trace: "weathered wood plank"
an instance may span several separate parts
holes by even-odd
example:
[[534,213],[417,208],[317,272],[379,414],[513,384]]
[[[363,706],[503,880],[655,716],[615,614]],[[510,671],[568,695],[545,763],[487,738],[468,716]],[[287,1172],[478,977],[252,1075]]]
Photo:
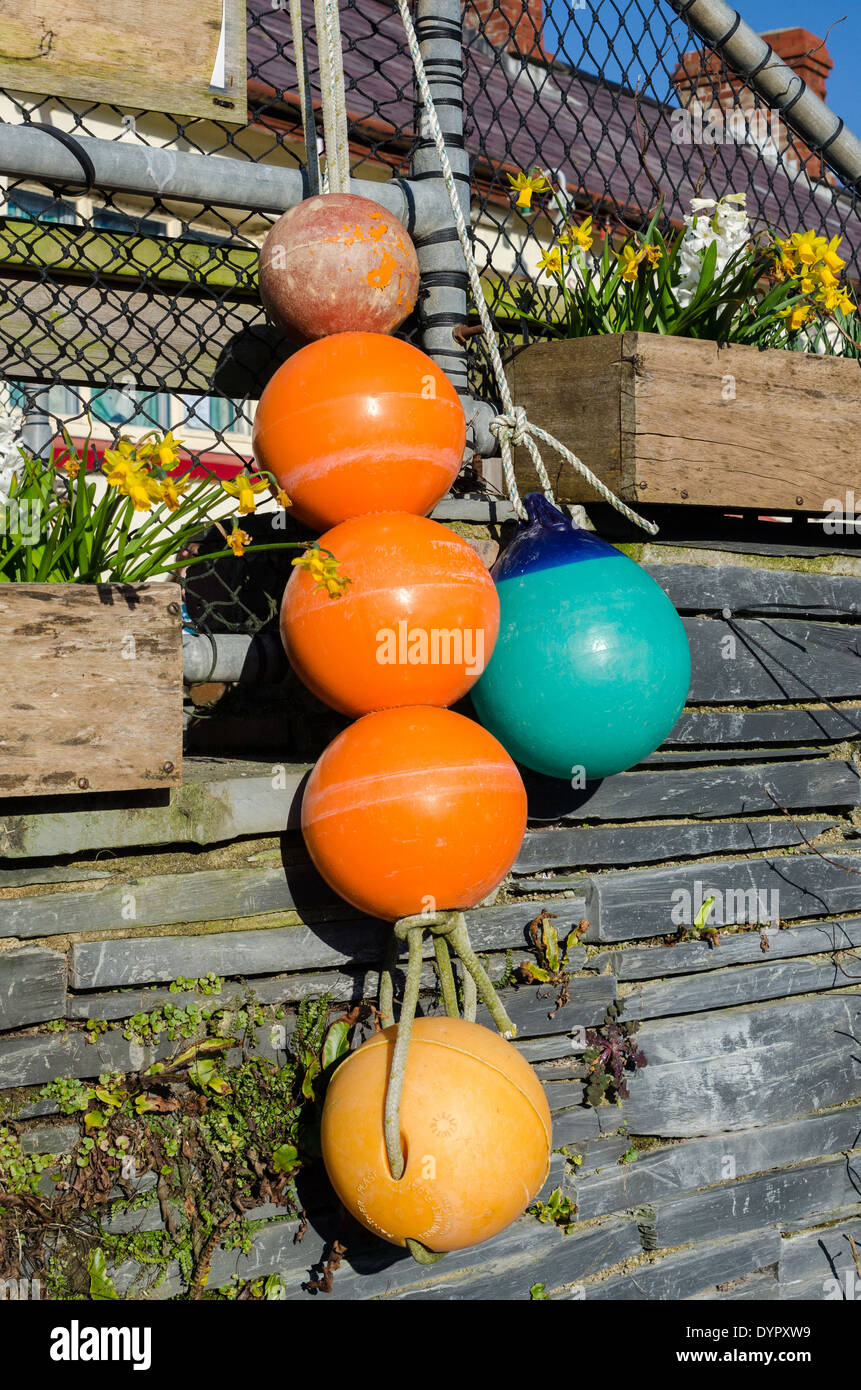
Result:
[[[176,936],[77,942],[70,948],[71,988],[78,990],[167,982],[185,974],[192,959],[198,976],[213,971],[221,977],[267,975],[304,970],[325,969],[352,963],[379,962],[391,929],[388,925],[365,919],[235,932],[222,932],[192,937]],[[535,915],[535,905],[525,902],[472,910],[466,917],[475,950],[497,950],[526,944],[526,927]],[[561,907],[556,925],[560,931],[570,930],[582,917],[583,900],[569,899]],[[433,949],[428,941],[424,948],[429,955]]]
[[40,948],[25,947],[0,953],[0,1030],[7,1030],[62,1017],[65,1010],[66,984],[66,959],[62,953]]
[[642,566],[661,586],[681,613],[720,614],[726,607],[734,614],[766,613],[770,616],[800,616],[819,620],[827,618],[851,619],[861,617],[861,577],[824,574],[812,574],[798,569],[748,567],[741,565],[666,564],[653,563]]
[[649,1064],[633,1076],[623,1115],[632,1133],[680,1138],[749,1129],[752,1116],[763,1126],[856,1100],[861,1094],[861,1062],[856,1041],[861,1023],[861,993],[851,992],[825,994],[642,1024],[636,1039]]
[[846,1208],[847,1214],[857,1212],[859,1185],[861,1181],[861,1151],[853,1155],[807,1163],[785,1170],[756,1176],[688,1195],[659,1201],[657,1205],[656,1228],[658,1245],[666,1247],[713,1238],[729,1226],[739,1233]]
[[4,755],[0,772],[0,797],[168,787],[180,781],[182,757],[180,589],[169,583],[124,585],[28,584],[0,585],[0,746]]
[[620,981],[661,978],[705,970],[719,970],[728,966],[830,952],[840,952],[861,946],[861,916],[768,931],[769,949],[767,956],[762,950],[761,932],[757,930],[723,935],[718,948],[711,947],[707,942],[686,942],[676,946],[656,945],[603,952],[590,959],[589,968],[601,971],[608,968]]
[[711,820],[721,817],[775,812],[775,805],[765,789],[769,788],[782,806],[792,810],[810,809],[817,814],[861,804],[861,776],[852,762],[834,759],[734,767],[729,774],[725,767],[626,772],[577,790],[560,781],[528,775],[525,779],[529,796],[529,812],[531,820],[617,821],[698,816]]
[[[759,850],[803,843],[805,834],[810,841],[835,824],[833,820],[800,820],[803,835],[787,819],[673,825],[669,824],[528,831],[513,869],[515,875],[542,870],[617,864],[629,865],[690,857],[702,857],[739,850]],[[543,880],[532,885],[532,891],[550,891],[562,885],[556,880]]]
[[691,648],[692,676],[689,701],[702,704],[782,702],[827,698],[857,698],[861,693],[861,634],[857,626],[842,626],[786,620],[741,620],[730,624],[719,618],[683,618]]
[[[94,15],[86,0],[67,0],[51,19],[51,29],[39,28],[28,4],[14,0],[4,15],[4,52],[0,58],[0,79],[4,88],[68,97],[91,104],[104,103],[245,124],[246,113],[244,24],[241,37],[232,25],[226,71],[231,75],[230,94],[212,88],[211,81],[221,33],[223,9],[220,0],[179,0],[172,10],[170,27],[163,26],[163,11],[157,0],[117,0]],[[232,0],[226,8],[228,15],[238,8]]]
[[579,1169],[568,1182],[578,1206],[578,1220],[587,1220],[664,1198],[673,1193],[682,1193],[855,1148],[861,1132],[861,1105],[853,1105],[796,1120],[704,1138],[691,1139],[683,1143],[641,1153],[638,1161],[587,1177],[584,1169]]
[[815,854],[794,854],[772,858],[716,861],[675,868],[593,875],[585,913],[591,923],[584,939],[596,941],[618,941],[671,934],[682,925],[691,925],[705,899],[715,897],[709,920],[715,926],[764,923],[849,913],[861,905],[861,853],[844,851],[829,852],[827,860]]
[[713,1240],[693,1250],[680,1251],[642,1264],[628,1272],[587,1282],[582,1295],[577,1292],[550,1296],[573,1297],[584,1296],[586,1300],[647,1300],[658,1301],[691,1299],[704,1288],[737,1279],[775,1263],[780,1254],[780,1235],[776,1229],[765,1229],[739,1239]]

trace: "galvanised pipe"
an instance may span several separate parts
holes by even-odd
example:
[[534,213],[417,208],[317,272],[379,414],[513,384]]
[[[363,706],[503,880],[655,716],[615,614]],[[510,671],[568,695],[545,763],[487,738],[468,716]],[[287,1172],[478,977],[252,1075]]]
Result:
[[[94,166],[93,186],[156,198],[254,210],[279,215],[308,196],[302,171],[228,158],[76,135],[70,137]],[[84,170],[72,150],[35,124],[0,123],[0,173],[19,178],[32,178],[50,185],[86,185]],[[409,225],[412,220],[419,230],[436,226],[444,212],[444,190],[423,186],[409,191],[402,180],[380,182],[353,180],[351,190],[380,204]]]
[[728,64],[764,99],[778,111],[813,150],[820,154],[849,187],[861,191],[861,142],[830,109],[725,0],[668,0],[673,8],[709,46],[723,54]]

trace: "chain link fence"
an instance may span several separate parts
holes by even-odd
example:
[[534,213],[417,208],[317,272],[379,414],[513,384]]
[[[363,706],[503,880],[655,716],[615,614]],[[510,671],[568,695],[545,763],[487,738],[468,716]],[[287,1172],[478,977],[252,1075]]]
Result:
[[[509,176],[538,167],[548,173],[569,216],[592,216],[597,231],[620,235],[643,226],[660,201],[665,222],[679,225],[692,197],[744,192],[753,225],[840,235],[850,277],[861,279],[861,223],[856,198],[762,99],[702,42],[666,0],[470,0],[463,13],[463,116],[470,167],[475,252],[502,341],[523,340],[530,330],[511,313],[511,286],[535,283],[539,255],[554,243],[564,219],[550,199],[528,212],[516,208]],[[275,215],[221,205],[118,193],[102,187],[50,187],[31,178],[3,177],[0,213],[0,373],[6,405],[83,439],[91,425],[98,451],[122,432],[172,429],[199,468],[226,476],[250,459],[250,427],[262,383],[287,350],[267,324],[256,294],[256,254]],[[302,160],[301,120],[288,0],[247,0],[248,121],[245,126],[11,91],[0,93],[0,116],[7,123],[44,125],[68,134],[249,163],[299,168]],[[396,8],[385,0],[341,0],[341,17],[353,177],[380,180],[409,177],[417,126],[413,69]],[[187,581],[190,608],[200,629],[256,631],[272,623],[289,561],[267,556],[212,568]],[[828,77],[827,51],[805,40],[789,60],[814,87]],[[247,371],[222,372],[223,344],[240,332],[251,346]],[[474,395],[493,398],[478,337],[467,333]],[[306,46],[312,96],[319,115],[320,81],[315,35],[310,20]],[[403,333],[421,342],[422,301]],[[829,43],[841,63],[839,26]]]

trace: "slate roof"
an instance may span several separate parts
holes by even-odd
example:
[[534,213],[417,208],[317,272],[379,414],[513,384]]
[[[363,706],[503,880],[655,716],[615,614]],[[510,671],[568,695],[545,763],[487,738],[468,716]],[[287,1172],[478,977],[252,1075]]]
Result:
[[[465,54],[465,131],[467,144],[478,174],[487,173],[500,193],[507,192],[507,181],[490,166],[528,168],[536,164],[562,173],[569,191],[583,190],[593,201],[608,198],[621,209],[650,209],[658,196],[641,164],[636,131],[636,104],[633,92],[556,62],[547,71],[533,66],[516,77],[517,65],[468,30]],[[846,238],[842,250],[854,278],[861,278],[861,216],[850,198],[767,161],[755,148],[735,145],[704,147],[675,145],[671,139],[670,107],[642,97],[639,102],[640,127],[648,141],[645,156],[650,172],[665,196],[665,210],[674,218],[682,217],[701,177],[701,196],[745,191],[753,225],[771,224],[790,231],[803,226]],[[341,9],[348,110],[354,119],[381,122],[407,139],[413,128],[412,66],[398,13],[386,0],[358,0],[362,8],[352,5]],[[249,77],[294,100],[297,88],[289,16],[266,0],[248,0],[254,19],[248,32]],[[313,42],[308,42],[309,64],[314,75],[317,62]]]

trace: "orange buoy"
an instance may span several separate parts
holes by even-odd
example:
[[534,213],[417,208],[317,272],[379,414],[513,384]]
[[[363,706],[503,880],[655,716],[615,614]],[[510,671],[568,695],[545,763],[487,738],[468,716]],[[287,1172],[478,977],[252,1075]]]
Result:
[[424,706],[392,709],[366,715],[337,736],[320,757],[307,782],[302,805],[302,830],[309,853],[321,876],[341,897],[368,915],[390,921],[424,911],[474,907],[502,880],[517,856],[526,825],[527,797],[517,768],[499,742],[477,723],[449,710]]
[[274,475],[293,500],[292,514],[301,522],[321,532],[353,516],[379,510],[426,514],[448,490],[461,465],[465,442],[465,416],[454,386],[432,359],[409,343],[377,333],[342,333],[307,345],[284,362],[263,390],[254,422],[253,451],[260,468]]
[[395,331],[414,309],[419,289],[419,266],[414,244],[399,219],[371,200],[352,194],[329,194],[312,197],[285,212],[271,228],[260,251],[259,284],[262,303],[275,323],[303,342],[346,331],[363,330],[387,334]]
[[330,550],[350,583],[342,598],[333,600],[306,569],[294,568],[281,606],[281,634],[289,660],[307,687],[330,706],[352,716],[401,705],[450,705],[462,697],[480,677],[493,650],[499,626],[499,599],[489,572],[470,545],[447,528],[427,518],[401,512],[355,517],[330,530],[320,540],[321,548]]
[[383,1121],[386,1089],[397,1028],[388,1028],[368,1040],[337,1068],[328,1087],[322,1117],[321,1140],[325,1167],[339,1199],[358,1221],[390,1242],[403,1246],[410,1236],[436,1252],[453,1251],[486,1241],[510,1224],[538,1194],[547,1176],[551,1149],[551,1116],[546,1096],[532,1068],[510,1043],[487,1028],[457,1018],[417,1018],[412,1026],[400,1112],[405,1171],[398,1181],[393,1180],[387,1159]]

